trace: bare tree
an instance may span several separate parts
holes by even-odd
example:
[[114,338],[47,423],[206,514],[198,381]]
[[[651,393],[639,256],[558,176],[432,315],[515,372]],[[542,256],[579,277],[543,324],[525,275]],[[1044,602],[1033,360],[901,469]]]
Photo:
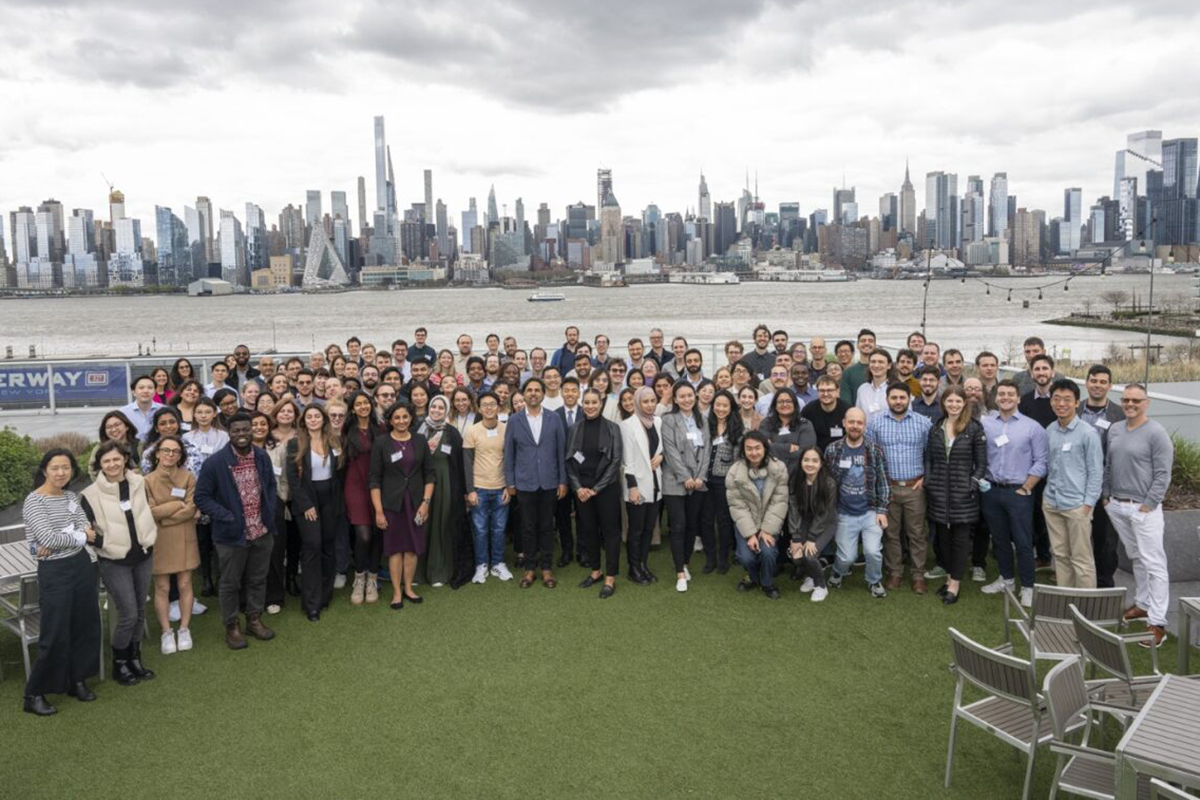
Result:
[[1112,305],[1114,316],[1119,310],[1120,306],[1129,301],[1129,293],[1123,290],[1115,289],[1103,291],[1099,297],[1103,301]]

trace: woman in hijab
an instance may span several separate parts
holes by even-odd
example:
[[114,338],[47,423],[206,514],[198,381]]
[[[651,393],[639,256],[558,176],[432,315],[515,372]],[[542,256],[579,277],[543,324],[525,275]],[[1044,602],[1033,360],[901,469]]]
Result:
[[641,386],[634,394],[634,414],[620,423],[622,438],[623,490],[628,520],[627,548],[630,580],[641,586],[656,581],[656,577],[648,570],[647,561],[653,531],[659,515],[663,479],[662,472],[663,455],[661,418],[655,415],[658,398],[651,387]]
[[452,582],[458,573],[455,568],[456,550],[461,550],[461,543],[457,541],[466,506],[461,433],[449,422],[450,400],[444,395],[439,394],[430,399],[427,414],[418,431],[427,441],[435,477],[435,489],[431,505],[428,527],[427,548],[418,565],[418,576],[423,575],[423,580],[436,588]]

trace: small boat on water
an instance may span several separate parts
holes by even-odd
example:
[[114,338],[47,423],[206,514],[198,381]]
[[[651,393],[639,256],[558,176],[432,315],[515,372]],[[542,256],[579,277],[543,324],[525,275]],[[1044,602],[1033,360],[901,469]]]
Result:
[[563,301],[567,298],[561,293],[539,291],[535,291],[526,299],[530,302],[546,302]]

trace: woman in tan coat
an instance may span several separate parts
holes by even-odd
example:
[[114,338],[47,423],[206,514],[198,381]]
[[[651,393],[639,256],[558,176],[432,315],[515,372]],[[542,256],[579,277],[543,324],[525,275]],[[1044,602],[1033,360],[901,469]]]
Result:
[[736,546],[739,561],[749,574],[737,587],[740,592],[748,592],[759,585],[770,599],[779,599],[779,591],[774,585],[775,567],[778,556],[778,541],[788,514],[788,476],[785,464],[770,454],[768,438],[761,431],[751,431],[745,434],[741,444],[741,457],[730,467],[725,480],[728,505],[737,531]]
[[[193,570],[200,565],[196,523],[199,516],[194,500],[196,477],[181,464],[185,461],[185,447],[179,436],[168,435],[161,438],[152,454],[154,468],[145,479],[146,491],[153,516],[158,526],[158,535],[153,553],[154,599],[155,611],[162,630],[161,647],[163,655],[192,649],[193,644],[189,626],[192,613],[193,588],[191,579]],[[176,575],[180,601],[180,626],[177,634],[172,629],[169,619],[170,577]]]

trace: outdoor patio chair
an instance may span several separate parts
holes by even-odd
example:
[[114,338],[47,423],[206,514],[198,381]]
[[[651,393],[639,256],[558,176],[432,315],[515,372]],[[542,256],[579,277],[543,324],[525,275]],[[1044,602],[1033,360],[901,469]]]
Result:
[[7,593],[16,597],[12,599],[6,598],[3,604],[9,614],[0,618],[0,624],[14,633],[20,640],[26,675],[27,679],[32,669],[32,660],[30,654],[30,647],[38,643],[40,636],[40,610],[37,577],[29,577],[13,582],[16,586],[6,585]]
[[1150,796],[1151,800],[1200,800],[1198,796],[1187,792],[1173,786],[1157,778],[1150,779]]
[[[1044,708],[1042,699],[1037,690],[1033,662],[983,646],[951,627],[949,631],[954,659],[951,669],[957,677],[950,728],[945,779],[945,787],[950,788],[958,723],[960,719],[985,730],[1028,756],[1022,799],[1029,798],[1037,748],[1054,738],[1053,731],[1043,724]],[[989,694],[982,699],[964,704],[963,691],[967,682]],[[1076,720],[1067,726],[1069,732],[1084,726],[1084,721]]]
[[1103,627],[1116,629],[1120,626],[1125,603],[1126,591],[1123,587],[1088,589],[1070,588],[1044,584],[1035,584],[1032,590],[1032,604],[1027,612],[1010,589],[1005,588],[1005,642],[1011,646],[1013,628],[1027,641],[1034,661],[1041,659],[1060,660],[1078,654],[1078,648],[1068,609],[1068,605],[1075,604],[1086,618]]
[[1116,707],[1126,707],[1133,710],[1131,714],[1116,713],[1123,724],[1132,719],[1151,694],[1162,678],[1158,665],[1156,648],[1150,648],[1152,675],[1134,675],[1128,649],[1129,644],[1151,639],[1153,634],[1148,631],[1137,633],[1119,633],[1102,628],[1087,618],[1072,604],[1070,611],[1076,639],[1083,658],[1112,677],[1088,682],[1089,695],[1094,699]]

